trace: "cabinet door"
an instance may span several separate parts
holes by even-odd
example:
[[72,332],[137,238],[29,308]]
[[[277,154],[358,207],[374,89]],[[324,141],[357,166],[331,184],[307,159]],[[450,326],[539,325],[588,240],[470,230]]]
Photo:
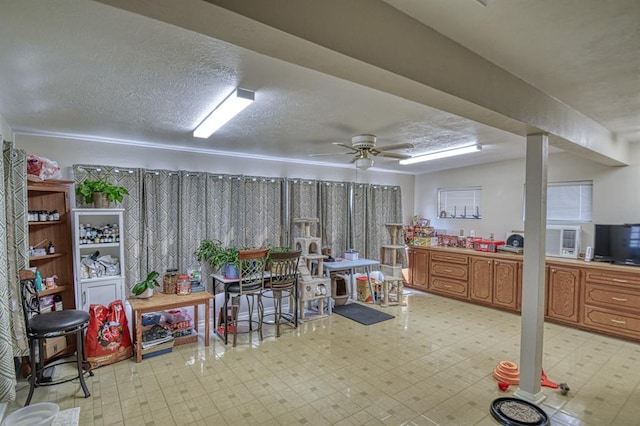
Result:
[[122,299],[122,291],[123,283],[121,279],[108,279],[89,283],[84,283],[80,285],[80,295],[78,303],[81,304],[80,309],[87,311],[89,310],[91,304],[101,304],[107,307],[110,302],[118,299]]
[[491,259],[483,258],[477,258],[471,257],[471,264],[470,297],[472,300],[491,303],[492,299],[493,267],[493,262]]
[[414,265],[412,274],[413,284],[416,288],[421,289],[428,289],[428,279],[429,259],[429,255],[428,251],[424,250],[415,250],[413,254]]
[[520,295],[519,262],[510,260],[495,260],[493,267],[493,275],[494,279],[493,286],[493,304],[502,307],[513,310],[517,310],[519,306]]
[[576,269],[553,266],[549,267],[547,286],[547,316],[550,318],[574,323],[578,323],[579,284],[580,282],[580,270]]

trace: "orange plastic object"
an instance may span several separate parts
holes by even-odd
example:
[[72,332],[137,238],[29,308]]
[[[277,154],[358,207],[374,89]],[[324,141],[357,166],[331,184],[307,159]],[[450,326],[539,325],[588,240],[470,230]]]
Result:
[[501,361],[493,371],[493,377],[500,382],[506,383],[510,385],[514,385],[519,384],[519,371],[518,367],[515,363],[508,361]]
[[554,389],[558,388],[558,385],[556,383],[552,382],[548,379],[546,374],[545,373],[543,369],[542,371],[542,380],[541,385],[547,387],[553,388]]

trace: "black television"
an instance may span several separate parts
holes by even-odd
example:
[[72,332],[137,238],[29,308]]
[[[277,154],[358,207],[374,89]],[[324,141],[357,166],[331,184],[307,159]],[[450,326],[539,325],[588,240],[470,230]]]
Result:
[[607,225],[601,224],[595,224],[595,231],[594,254],[594,260],[636,266],[640,266],[640,224]]

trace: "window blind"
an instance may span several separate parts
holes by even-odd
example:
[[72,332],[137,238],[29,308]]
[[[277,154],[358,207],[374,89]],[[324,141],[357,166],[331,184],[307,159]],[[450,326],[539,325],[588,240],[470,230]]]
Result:
[[571,182],[549,183],[547,189],[547,221],[592,222],[592,182],[586,181],[584,182]]
[[438,189],[439,210],[439,216],[442,218],[479,218],[481,210],[481,199],[482,187],[465,187],[463,188],[442,188]]

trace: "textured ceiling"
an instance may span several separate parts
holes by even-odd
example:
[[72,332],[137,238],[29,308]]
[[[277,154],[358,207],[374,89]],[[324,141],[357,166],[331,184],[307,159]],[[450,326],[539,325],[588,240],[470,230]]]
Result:
[[[293,161],[344,165],[352,157],[330,143],[347,142],[357,133],[376,133],[379,146],[403,142],[413,143],[416,148],[402,152],[413,154],[479,142],[485,146],[482,153],[405,167],[390,159],[376,159],[375,168],[411,173],[421,173],[524,156],[524,141],[522,137],[374,89],[244,49],[216,39],[98,3],[79,0],[4,0],[0,17],[0,114],[16,132],[46,133],[106,140],[111,139],[189,150],[241,153],[248,156],[281,158]],[[629,139],[637,139],[640,108],[638,76],[638,34],[632,32],[630,23],[598,36],[605,48],[589,48],[595,41],[579,39],[585,18],[567,25],[556,20],[545,22],[549,14],[528,5],[524,16],[506,4],[526,2],[494,0],[485,9],[473,0],[451,0],[446,2],[436,1],[387,1],[393,5],[505,68]],[[256,91],[256,102],[207,140],[192,138],[191,130],[237,85]],[[573,35],[561,51],[594,53],[561,55],[551,39],[536,40],[534,34],[549,33],[549,37],[566,37],[563,31],[550,32],[531,24],[524,26],[530,19],[553,28],[566,28]],[[620,7],[602,17],[608,22],[623,19],[619,15],[638,16],[637,2],[619,1]],[[495,37],[506,37],[510,41],[495,45]],[[333,153],[338,155],[311,158],[307,155]],[[605,74],[604,69],[615,69],[618,75]],[[549,0],[543,0],[544,6],[554,10]],[[613,49],[611,44],[618,39],[620,45]],[[503,13],[515,14],[510,21]],[[598,60],[610,56],[604,65]],[[590,73],[581,68],[589,64]],[[480,28],[472,33],[467,28]]]

